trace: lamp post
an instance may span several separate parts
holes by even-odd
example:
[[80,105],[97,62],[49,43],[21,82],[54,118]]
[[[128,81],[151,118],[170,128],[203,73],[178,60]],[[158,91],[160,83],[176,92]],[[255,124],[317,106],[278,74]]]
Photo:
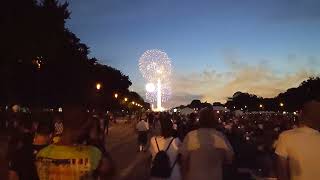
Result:
[[100,83],[96,83],[96,88],[98,91],[102,88],[102,84]]
[[261,104],[258,106],[262,109],[263,109],[263,105]]

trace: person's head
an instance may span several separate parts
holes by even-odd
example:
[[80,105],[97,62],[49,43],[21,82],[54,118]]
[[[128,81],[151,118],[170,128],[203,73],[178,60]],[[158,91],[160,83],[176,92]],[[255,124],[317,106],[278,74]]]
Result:
[[37,128],[35,136],[34,143],[49,144],[51,140],[53,131],[53,128],[51,123],[44,122],[40,122]]
[[207,108],[202,109],[200,112],[199,122],[199,126],[202,128],[213,128],[215,127],[217,123],[214,112],[212,109],[207,107]]
[[67,134],[73,138],[74,140],[78,140],[78,138],[83,136],[86,133],[88,133],[88,129],[91,127],[89,119],[88,114],[85,107],[80,105],[69,105],[65,107],[63,112],[64,128],[63,134]]
[[301,115],[301,123],[311,127],[314,128],[319,129],[320,127],[320,101],[316,100],[312,100],[307,102],[303,105],[301,112],[300,117]]
[[40,122],[38,125],[36,132],[38,134],[42,136],[50,136],[53,132],[53,127],[51,123],[44,122]]
[[96,117],[91,117],[90,119],[91,123],[90,123],[91,125],[89,127],[89,138],[93,140],[96,140],[100,138],[101,133],[103,133],[99,127],[99,119]]
[[62,122],[63,121],[62,114],[63,113],[57,112],[59,113],[55,113],[53,119],[54,122]]
[[27,113],[20,113],[17,117],[17,118],[19,125],[19,129],[24,132],[27,132],[32,130],[33,123],[31,117],[31,115]]
[[161,135],[166,138],[169,137],[171,137],[173,134],[173,124],[170,118],[170,116],[166,115],[168,116],[163,116],[161,120]]
[[147,117],[145,114],[141,115],[140,119],[138,120],[140,121],[148,121],[146,120],[147,118]]

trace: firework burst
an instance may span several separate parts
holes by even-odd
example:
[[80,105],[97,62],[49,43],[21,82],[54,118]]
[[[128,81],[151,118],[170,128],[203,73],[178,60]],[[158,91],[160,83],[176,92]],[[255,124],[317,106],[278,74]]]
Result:
[[155,50],[147,50],[147,51],[143,53],[139,60],[139,68],[144,78],[151,82],[156,81],[159,79],[162,81],[163,80],[170,77],[171,73],[171,61],[167,54],[164,52],[159,50],[153,49]]
[[139,60],[139,69],[142,75],[148,82],[146,89],[147,89],[146,98],[149,102],[154,103],[152,102],[157,102],[157,110],[164,110],[161,106],[161,102],[164,102],[170,99],[171,93],[170,79],[172,67],[170,58],[168,56],[165,52],[155,49],[152,50],[148,50],[143,53]]

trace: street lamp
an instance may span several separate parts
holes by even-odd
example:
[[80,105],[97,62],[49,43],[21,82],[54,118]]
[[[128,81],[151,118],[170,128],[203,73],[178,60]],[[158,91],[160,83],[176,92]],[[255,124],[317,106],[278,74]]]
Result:
[[99,90],[100,90],[102,86],[101,83],[96,83],[96,89]]
[[135,102],[133,101],[132,100],[132,104],[135,105]]
[[263,105],[261,104],[258,106],[261,108],[263,108]]
[[128,98],[124,98],[124,101],[127,102],[128,100]]
[[280,107],[283,107],[284,105],[285,104],[281,102],[280,105]]
[[118,94],[116,92],[114,95],[115,98],[118,98]]

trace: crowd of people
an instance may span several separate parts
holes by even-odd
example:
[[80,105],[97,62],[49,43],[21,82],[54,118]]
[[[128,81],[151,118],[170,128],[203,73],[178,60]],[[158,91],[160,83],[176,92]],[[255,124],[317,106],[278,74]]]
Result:
[[[151,117],[150,122],[159,124],[161,128],[161,135],[152,137],[150,141],[149,151],[152,155],[151,172],[151,177],[158,179],[171,179],[175,180],[184,179],[197,179],[201,180],[212,179],[227,179],[248,180],[252,179],[309,180],[315,180],[320,179],[320,173],[317,169],[317,163],[320,159],[319,149],[320,141],[320,136],[319,132],[320,124],[320,102],[316,101],[310,101],[305,104],[301,110],[300,114],[295,113],[273,112],[266,112],[244,113],[240,115],[227,112],[215,111],[210,108],[206,108],[197,113],[193,113],[188,115],[181,115],[178,113],[163,113],[145,117],[145,120],[141,120],[145,125]],[[167,161],[162,161],[167,156],[158,156],[159,152],[167,154],[170,165],[162,165]],[[159,169],[170,169],[170,176],[166,175],[169,170],[163,170],[159,172],[158,166],[163,167]],[[138,139],[141,144],[145,145],[145,141]]]
[[[235,180],[266,179],[293,180],[320,180],[320,173],[317,169],[317,164],[320,160],[319,148],[320,144],[320,101],[313,100],[305,103],[299,114],[295,114],[275,112],[247,112],[239,114],[235,113],[215,110],[209,107],[188,115],[183,115],[176,112],[163,112],[159,113],[145,112],[131,116],[129,123],[134,124],[137,132],[137,147],[138,153],[150,153],[149,176],[152,180],[164,179],[173,180]],[[106,144],[109,122],[109,118],[106,113],[99,112],[91,113],[81,106],[66,106],[62,112],[45,116],[47,120],[30,113],[15,113],[7,124],[10,136],[7,155],[9,171],[8,176],[10,180],[78,179],[112,179],[116,171],[115,163],[107,150]]]
[[114,164],[110,156],[106,150],[105,141],[105,137],[107,133],[108,125],[108,117],[101,113],[88,113],[86,108],[78,106],[65,107],[63,113],[47,114],[40,119],[35,115],[30,113],[13,113],[7,124],[9,129],[8,153],[7,156],[9,170],[8,175],[9,180],[39,180],[51,179],[55,180],[60,179],[106,179],[114,174]]

